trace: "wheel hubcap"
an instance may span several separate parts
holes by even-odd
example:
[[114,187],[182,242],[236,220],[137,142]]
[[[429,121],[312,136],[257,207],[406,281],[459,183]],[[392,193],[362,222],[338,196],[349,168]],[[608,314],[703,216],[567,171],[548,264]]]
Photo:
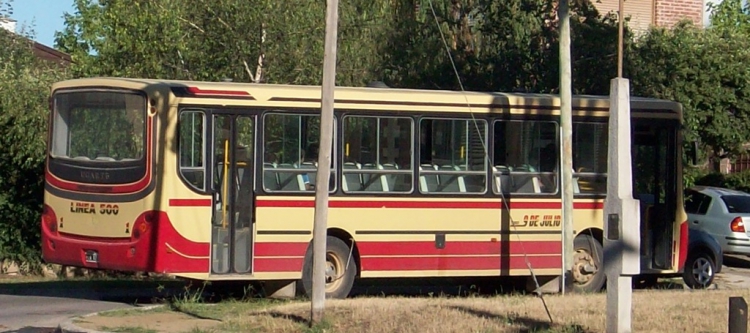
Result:
[[702,286],[706,286],[710,281],[713,275],[713,269],[710,263],[707,259],[703,258],[698,258],[694,263],[692,269],[693,276],[696,282]]
[[590,282],[594,275],[598,272],[598,268],[594,259],[588,250],[580,249],[575,252],[574,256],[574,260],[572,272],[576,283],[581,284],[585,284]]
[[326,293],[337,289],[341,283],[341,277],[343,274],[345,268],[343,265],[343,261],[334,253],[328,252],[326,256],[326,268],[325,272],[326,288]]

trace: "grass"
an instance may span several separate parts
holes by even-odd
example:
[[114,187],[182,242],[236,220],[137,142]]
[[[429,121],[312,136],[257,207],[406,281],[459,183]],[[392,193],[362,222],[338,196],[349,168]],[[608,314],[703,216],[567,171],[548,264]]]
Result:
[[[540,299],[532,296],[514,295],[479,297],[365,297],[343,300],[326,300],[325,321],[309,327],[310,302],[306,300],[274,301],[266,299],[249,299],[222,302],[210,305],[193,302],[183,302],[176,306],[148,311],[112,312],[104,319],[110,327],[129,327],[126,323],[138,323],[133,329],[150,330],[157,332],[290,332],[327,333],[356,331],[377,333],[386,332],[519,332],[577,333],[600,332],[605,330],[606,294],[590,294],[546,295],[545,300],[554,321],[550,321]],[[740,296],[750,300],[750,290],[649,290],[634,292],[632,326],[636,332],[722,332],[726,330],[728,297]],[[160,320],[172,323],[161,327],[142,325]],[[86,328],[101,329],[93,318],[88,317],[89,324]],[[181,323],[181,327],[172,329],[175,323]]]

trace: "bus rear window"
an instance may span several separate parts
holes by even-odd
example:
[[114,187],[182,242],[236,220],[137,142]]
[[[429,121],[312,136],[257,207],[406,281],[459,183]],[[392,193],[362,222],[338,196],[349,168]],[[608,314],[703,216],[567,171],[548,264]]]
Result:
[[78,92],[57,93],[55,97],[55,109],[52,127],[51,155],[55,158],[64,158],[88,161],[134,161],[142,159],[144,155],[146,99],[143,95],[125,92],[105,91],[82,91]]

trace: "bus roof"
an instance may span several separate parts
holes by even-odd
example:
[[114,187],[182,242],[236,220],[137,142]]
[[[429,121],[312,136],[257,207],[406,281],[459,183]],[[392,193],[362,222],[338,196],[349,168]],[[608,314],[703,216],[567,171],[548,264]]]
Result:
[[[559,95],[551,94],[462,91],[367,87],[345,87],[337,86],[335,92],[335,108],[353,108],[441,111],[464,112],[468,111],[481,113],[500,112],[510,109],[546,111],[545,114],[559,114],[560,104]],[[210,82],[104,77],[67,80],[55,83],[52,88],[53,92],[62,88],[80,88],[85,87],[96,88],[115,87],[149,91],[161,89],[169,89],[179,98],[196,98],[189,103],[204,104],[216,104],[218,98],[222,105],[247,105],[249,100],[254,105],[272,105],[282,107],[320,107],[321,87],[308,85],[265,84],[232,82]],[[682,107],[679,103],[667,100],[637,97],[630,97],[632,113],[641,113],[643,117],[648,113],[659,113],[670,118],[682,118]],[[577,115],[589,115],[602,116],[609,111],[609,95],[573,95],[572,108]]]

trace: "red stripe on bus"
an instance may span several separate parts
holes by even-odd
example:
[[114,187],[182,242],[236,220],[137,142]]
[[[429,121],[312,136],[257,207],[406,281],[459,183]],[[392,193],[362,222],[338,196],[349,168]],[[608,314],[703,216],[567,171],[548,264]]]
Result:
[[[444,248],[440,249],[435,247],[435,242],[417,242],[400,241],[396,242],[358,242],[356,243],[361,256],[406,255],[500,255],[501,253],[508,254],[561,254],[561,241],[509,241],[504,247],[502,242],[480,241],[447,241]],[[506,245],[508,249],[503,249]]]
[[[455,209],[498,209],[502,208],[502,202],[458,202],[442,201],[438,202],[434,201],[361,201],[339,200],[332,200],[328,202],[330,208],[406,208],[427,209],[432,208]],[[314,200],[258,200],[256,203],[257,207],[264,208],[314,208]],[[561,209],[561,202],[513,202],[509,205],[511,209]],[[169,199],[169,205],[175,207],[207,207],[211,206],[211,199]],[[574,209],[603,209],[603,202],[583,202],[574,204]]]
[[255,256],[304,256],[308,246],[309,242],[259,242],[255,244]]
[[301,272],[303,266],[304,258],[300,257],[301,258],[255,258],[254,263],[254,272]]
[[250,95],[247,91],[229,90],[221,90],[201,89],[197,87],[187,87],[186,90],[190,93],[197,96],[246,96],[250,97]]
[[[403,271],[426,270],[476,270],[507,269],[527,269],[526,258],[522,256],[506,257],[493,256],[489,257],[415,257],[361,258],[362,271]],[[528,259],[533,269],[561,268],[561,255],[550,255],[548,256],[529,256]]]
[[169,199],[169,206],[176,207],[211,207],[211,199]]
[[[436,208],[451,209],[500,209],[504,206],[501,201],[493,202],[489,201],[471,202],[437,201],[363,201],[341,200],[329,200],[329,208],[405,208],[428,209]],[[258,208],[313,208],[315,203],[314,200],[281,200],[266,199],[255,202]],[[510,209],[561,209],[561,202],[510,202]],[[602,209],[604,203],[600,202],[583,202],[574,204],[574,209]]]

